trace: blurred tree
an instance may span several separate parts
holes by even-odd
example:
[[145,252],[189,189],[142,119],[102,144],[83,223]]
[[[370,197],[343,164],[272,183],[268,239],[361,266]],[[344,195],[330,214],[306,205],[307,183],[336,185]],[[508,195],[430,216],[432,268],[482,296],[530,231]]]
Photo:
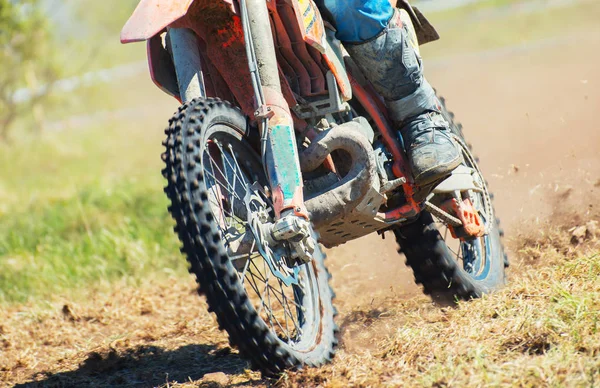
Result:
[[[0,0],[0,141],[5,142],[9,140],[9,133],[16,119],[21,116],[29,116],[39,123],[44,120],[40,104],[50,91],[53,83],[59,76],[61,67],[57,52],[50,20],[45,16],[41,4],[41,0]],[[20,88],[22,93],[15,94]]]
[[69,44],[77,49],[78,53],[84,53],[89,62],[85,64],[86,70],[95,69],[101,69],[138,60],[138,49],[143,50],[143,45],[134,48],[122,46],[119,41],[120,31],[128,18],[132,13],[139,0],[65,0],[64,3],[67,7],[70,18],[69,22],[71,29],[77,31],[76,35],[71,34],[73,39],[69,39]]
[[75,19],[81,24],[85,25],[87,29],[105,36],[110,36],[115,33],[118,33],[140,0],[106,0],[102,1],[92,0],[68,0],[67,2]]

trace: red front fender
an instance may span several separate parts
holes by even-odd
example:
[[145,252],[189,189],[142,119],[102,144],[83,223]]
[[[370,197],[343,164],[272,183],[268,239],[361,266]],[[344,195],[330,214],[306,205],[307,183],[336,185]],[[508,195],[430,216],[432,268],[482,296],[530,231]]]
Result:
[[174,22],[186,15],[187,12],[194,0],[141,0],[130,18],[122,29],[120,38],[122,43],[127,43],[147,40],[155,35]]

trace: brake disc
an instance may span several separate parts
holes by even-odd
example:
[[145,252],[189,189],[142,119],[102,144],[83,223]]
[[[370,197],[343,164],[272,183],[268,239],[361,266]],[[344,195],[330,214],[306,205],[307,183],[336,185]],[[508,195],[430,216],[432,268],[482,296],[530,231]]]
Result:
[[272,274],[280,280],[287,286],[299,284],[298,276],[301,269],[297,266],[289,267],[285,255],[278,254],[282,249],[271,245],[270,240],[266,235],[272,220],[269,214],[269,201],[266,194],[260,185],[255,182],[246,193],[244,200],[245,202],[248,214],[248,225],[257,243],[257,249],[266,262]]

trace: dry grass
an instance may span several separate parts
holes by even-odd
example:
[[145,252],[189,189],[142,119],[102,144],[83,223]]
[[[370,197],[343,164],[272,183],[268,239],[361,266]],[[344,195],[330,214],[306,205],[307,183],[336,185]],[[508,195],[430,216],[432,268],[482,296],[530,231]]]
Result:
[[227,337],[217,329],[213,317],[206,312],[206,304],[197,297],[192,281],[184,282],[174,279],[148,281],[145,285],[133,288],[116,284],[113,292],[94,295],[86,304],[74,304],[66,300],[53,303],[44,308],[36,306],[14,306],[1,310],[0,329],[0,381],[7,385],[34,380],[41,386],[95,386],[132,385],[153,386],[199,379],[207,373],[219,371],[242,376],[245,382],[260,378],[257,374],[245,372],[246,364],[228,346]]
[[[536,240],[529,239],[519,256],[523,262],[511,273],[511,282],[507,288],[496,294],[451,308],[440,308],[420,298],[405,300],[390,300],[384,318],[372,323],[379,317],[366,309],[361,316],[364,324],[376,345],[362,350],[341,351],[335,363],[318,371],[310,370],[291,375],[284,379],[283,386],[327,386],[331,387],[356,386],[518,386],[529,387],[552,386],[595,386],[600,376],[600,335],[597,330],[600,316],[600,254],[591,254],[591,250],[599,251],[598,239],[592,238],[575,247],[571,241],[571,233],[556,230],[545,234]],[[529,266],[529,255],[533,253],[537,264],[550,260],[547,266]],[[381,330],[385,326],[392,331]]]
[[600,253],[598,239],[591,234],[576,246],[569,228],[557,228],[521,240],[518,268],[511,270],[510,284],[502,291],[482,299],[443,308],[432,304],[425,296],[411,297],[393,294],[368,303],[354,303],[351,295],[341,295],[346,308],[339,320],[343,333],[343,344],[333,364],[320,369],[310,369],[285,375],[279,381],[261,380],[260,375],[247,369],[247,364],[228,346],[227,337],[217,329],[214,318],[206,312],[206,304],[195,295],[193,283],[175,279],[150,279],[138,287],[116,285],[110,293],[96,293],[85,303],[57,300],[45,306],[33,305],[3,307],[0,313],[0,380],[9,385],[28,382],[32,386],[99,386],[114,385],[137,386],[266,386],[297,387],[314,386],[335,387],[358,386],[521,386],[525,387],[556,386],[594,386],[600,377],[600,334],[597,329],[600,316]]

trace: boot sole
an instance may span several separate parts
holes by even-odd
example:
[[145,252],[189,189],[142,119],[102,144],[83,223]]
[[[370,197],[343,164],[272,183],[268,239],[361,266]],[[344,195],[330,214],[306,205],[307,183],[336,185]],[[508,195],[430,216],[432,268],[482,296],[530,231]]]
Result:
[[461,154],[453,160],[447,163],[443,164],[439,164],[429,169],[414,177],[415,184],[419,186],[424,186],[447,177],[461,164],[463,160]]

